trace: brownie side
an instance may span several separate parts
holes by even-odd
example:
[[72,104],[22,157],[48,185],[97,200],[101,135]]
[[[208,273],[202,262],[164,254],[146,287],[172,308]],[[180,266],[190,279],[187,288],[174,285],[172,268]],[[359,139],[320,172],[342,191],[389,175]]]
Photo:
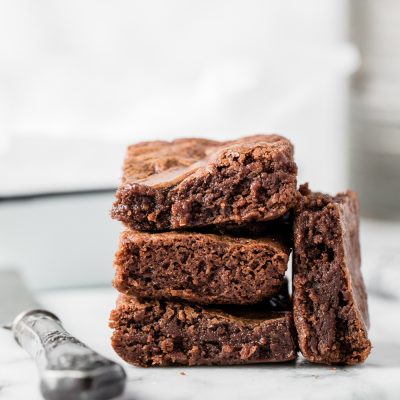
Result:
[[358,199],[355,193],[350,191],[333,197],[319,193],[311,193],[306,186],[300,188],[302,194],[294,219],[293,293],[293,308],[295,325],[297,330],[300,350],[307,359],[313,362],[332,364],[355,364],[363,362],[369,356],[371,345],[367,333],[369,323],[366,291],[360,269],[359,222],[359,211]]
[[140,366],[197,365],[227,365],[290,361],[296,359],[297,351],[291,311],[272,312],[264,311],[249,313],[239,311],[235,313],[222,310],[175,302],[165,302],[154,300],[145,301],[121,295],[110,317],[110,327],[114,329],[112,337],[112,346],[120,357],[129,363]]
[[114,262],[116,273],[113,283],[116,289],[123,293],[139,297],[166,300],[181,299],[201,304],[254,304],[277,293],[282,285],[287,266],[290,249],[282,243],[273,238],[262,238],[252,239],[222,235],[187,232],[148,233],[128,230],[122,233],[120,240],[120,247]]
[[256,135],[229,142],[219,142],[200,139],[182,139],[170,142],[148,142],[129,147],[125,162],[123,178],[116,195],[116,199],[111,212],[113,218],[123,222],[132,229],[156,231],[213,225],[241,224],[253,221],[267,221],[280,217],[294,206],[297,194],[296,187],[297,167],[293,160],[293,145],[286,139],[277,135]]

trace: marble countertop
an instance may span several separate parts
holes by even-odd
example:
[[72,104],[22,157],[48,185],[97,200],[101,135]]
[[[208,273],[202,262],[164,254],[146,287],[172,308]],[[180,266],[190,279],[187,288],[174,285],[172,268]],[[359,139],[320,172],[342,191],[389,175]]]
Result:
[[[128,376],[127,388],[121,399],[158,400],[214,399],[222,400],[243,399],[247,400],[269,398],[274,399],[335,400],[400,399],[400,291],[398,284],[400,275],[400,226],[364,221],[361,237],[363,253],[363,269],[368,288],[371,323],[370,337],[373,344],[372,354],[363,365],[352,367],[335,367],[312,365],[301,357],[294,363],[235,367],[157,368],[148,369],[133,367],[121,362],[125,366]],[[37,293],[43,306],[56,313],[62,320],[66,329],[100,353],[118,361],[110,345],[111,332],[107,325],[109,312],[113,308],[117,294],[110,288],[48,290]],[[15,342],[9,331],[0,329],[0,399],[13,400],[39,400],[38,379],[35,364]]]
[[[312,365],[300,357],[296,363],[234,367],[158,368],[148,369],[133,367],[123,363],[128,374],[128,384],[124,395],[121,399],[159,400],[200,399],[259,399],[268,397],[272,399],[364,399],[398,399],[400,392],[400,302],[372,295],[370,299],[370,311],[372,323],[371,336],[374,347],[371,355],[364,365],[353,367],[334,367]],[[118,360],[111,347],[109,339],[111,333],[107,326],[108,315],[113,306],[116,295],[111,289],[48,291],[40,295],[40,300],[44,306],[57,313],[68,330],[96,350],[109,357]],[[9,331],[0,330],[0,398],[10,400],[28,399],[33,400],[41,399],[38,388],[38,379],[34,363],[14,341]]]

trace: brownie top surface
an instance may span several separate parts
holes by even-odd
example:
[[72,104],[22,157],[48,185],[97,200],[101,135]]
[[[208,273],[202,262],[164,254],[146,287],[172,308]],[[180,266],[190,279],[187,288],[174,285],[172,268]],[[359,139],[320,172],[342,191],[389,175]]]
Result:
[[164,141],[143,142],[129,146],[124,163],[122,184],[139,183],[143,185],[159,187],[173,185],[211,163],[222,153],[228,151],[240,153],[258,146],[262,147],[272,153],[286,150],[292,155],[293,147],[287,138],[274,134],[268,135],[256,135],[244,137],[236,140],[220,142],[206,139],[189,138],[185,139],[177,139],[170,142]]
[[298,209],[306,209],[317,210],[327,206],[330,204],[333,205],[343,205],[346,203],[358,203],[358,196],[354,191],[348,190],[345,192],[336,194],[335,196],[319,192],[314,192],[310,190],[307,183],[300,185],[299,189],[300,197],[298,204]]
[[145,300],[143,301],[135,297],[120,294],[117,300],[117,306],[133,306],[136,308],[145,308],[159,303],[170,304],[174,304],[181,309],[185,309],[186,314],[192,314],[195,316],[200,313],[210,318],[223,318],[234,323],[253,324],[258,324],[262,322],[274,321],[281,319],[291,318],[292,312],[273,305],[268,302],[269,301],[261,303],[257,306],[249,306],[233,305],[225,306],[221,305],[217,306],[203,306],[192,304],[185,302],[179,302],[151,300]]
[[244,246],[260,245],[267,246],[278,252],[283,252],[288,253],[290,249],[285,240],[278,237],[268,236],[253,238],[235,236],[226,234],[206,233],[187,231],[172,231],[151,233],[127,229],[121,233],[121,240],[127,242],[139,241],[148,242],[165,242],[182,241],[194,239],[201,241],[214,241],[219,243],[223,243],[235,245],[246,245]]

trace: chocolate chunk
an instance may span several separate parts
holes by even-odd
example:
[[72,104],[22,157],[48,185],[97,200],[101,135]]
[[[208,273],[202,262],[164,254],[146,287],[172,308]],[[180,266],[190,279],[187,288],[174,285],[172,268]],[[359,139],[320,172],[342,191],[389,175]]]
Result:
[[360,268],[359,225],[359,205],[357,195],[351,191],[333,197],[319,193],[311,193],[305,185],[300,188],[301,196],[298,206],[295,211],[294,230],[293,283],[293,299],[294,319],[301,351],[306,358],[313,362],[332,364],[356,364],[364,361],[370,353],[371,345],[366,334],[369,322],[366,292]]
[[268,221],[282,216],[294,206],[297,194],[296,187],[297,167],[293,160],[293,147],[288,140],[277,135],[257,135],[242,138],[236,141],[220,142],[202,139],[181,139],[170,142],[161,141],[140,143],[129,147],[125,161],[123,177],[111,213],[113,218],[123,222],[132,229],[156,231],[213,225],[240,224],[252,221]]
[[148,233],[128,230],[122,233],[120,240],[120,248],[115,258],[116,275],[114,279],[114,285],[120,292],[142,298],[149,298],[167,300],[181,299],[201,304],[249,304],[256,303],[277,293],[282,285],[287,265],[290,249],[277,239],[267,238],[248,238],[191,232],[176,232]]
[[121,295],[116,308],[111,314],[110,325],[114,330],[112,344],[116,352],[128,363],[141,366],[193,365],[227,365],[291,361],[297,357],[297,349],[291,311],[278,311],[268,302],[256,307],[234,306],[214,308],[175,302],[166,302],[154,300],[145,301]]

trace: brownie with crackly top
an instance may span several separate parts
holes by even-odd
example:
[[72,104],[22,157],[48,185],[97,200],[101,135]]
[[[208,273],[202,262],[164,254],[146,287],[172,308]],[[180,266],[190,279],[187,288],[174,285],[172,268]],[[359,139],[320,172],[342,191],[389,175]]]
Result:
[[120,247],[116,255],[114,265],[116,269],[116,274],[113,282],[116,289],[125,294],[139,297],[166,300],[174,300],[181,299],[201,304],[254,304],[277,293],[282,286],[290,252],[289,248],[282,239],[269,237],[257,237],[250,238],[194,232],[168,232],[154,233],[126,230],[120,236]]
[[110,318],[110,327],[114,329],[112,340],[112,346],[122,359],[131,364],[140,366],[197,365],[229,365],[291,361],[297,357],[297,347],[291,311],[286,308],[289,301],[287,293],[277,300],[272,299],[257,306],[233,306],[211,307],[195,305],[183,302],[167,302],[155,300],[143,300],[123,295],[119,296],[116,309],[112,311]]
[[371,345],[367,333],[369,322],[367,300],[367,295],[360,268],[359,223],[359,202],[356,194],[351,191],[333,196],[311,192],[306,184],[300,188],[301,197],[295,211],[294,224],[293,287],[293,308],[295,325],[297,330],[300,350],[307,359],[313,362],[332,364],[355,364],[363,362],[369,356]]
[[294,206],[297,194],[296,185],[297,167],[293,160],[293,147],[289,140],[277,135],[256,135],[242,138],[238,140],[222,142],[204,139],[180,139],[169,142],[163,141],[145,142],[129,146],[124,164],[122,181],[117,191],[116,198],[111,213],[113,218],[121,221],[130,228],[145,231],[156,231],[228,224],[241,224],[253,221],[268,221],[282,216]]

